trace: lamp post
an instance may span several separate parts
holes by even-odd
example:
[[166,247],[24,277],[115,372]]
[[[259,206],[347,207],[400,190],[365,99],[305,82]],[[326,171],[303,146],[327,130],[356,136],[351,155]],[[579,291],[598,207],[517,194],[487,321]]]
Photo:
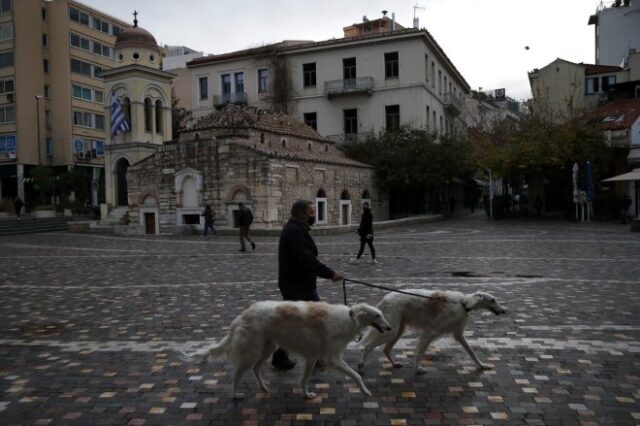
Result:
[[35,97],[36,105],[36,119],[37,123],[36,132],[37,141],[38,159],[38,165],[42,164],[41,163],[41,147],[40,145],[41,143],[40,138],[41,140],[40,133],[40,105],[39,101],[44,97],[40,95],[36,95]]

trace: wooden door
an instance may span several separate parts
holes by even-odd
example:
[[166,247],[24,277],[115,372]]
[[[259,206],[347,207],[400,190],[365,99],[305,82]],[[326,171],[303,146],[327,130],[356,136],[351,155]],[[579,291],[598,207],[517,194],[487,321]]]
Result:
[[155,213],[144,213],[145,229],[145,233],[148,234],[155,234],[156,232],[155,219]]

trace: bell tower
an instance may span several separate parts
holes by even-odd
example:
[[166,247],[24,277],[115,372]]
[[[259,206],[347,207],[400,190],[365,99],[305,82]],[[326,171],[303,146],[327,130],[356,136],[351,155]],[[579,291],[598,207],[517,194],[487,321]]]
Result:
[[137,10],[134,14],[134,27],[123,29],[117,37],[114,50],[116,67],[102,72],[105,87],[106,117],[110,129],[105,142],[105,166],[106,200],[109,210],[118,207],[126,208],[130,203],[127,187],[127,171],[128,167],[155,153],[163,143],[171,140],[172,134],[171,105],[171,80],[176,75],[161,70],[161,56],[160,49],[153,35],[143,28],[138,27]]

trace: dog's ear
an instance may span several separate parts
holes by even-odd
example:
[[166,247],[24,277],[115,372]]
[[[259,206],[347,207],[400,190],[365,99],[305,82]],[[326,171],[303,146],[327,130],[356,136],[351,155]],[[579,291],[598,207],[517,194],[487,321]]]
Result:
[[461,301],[461,303],[464,309],[468,312],[472,310],[477,307],[478,303],[482,300],[481,294],[479,293],[472,293],[474,294],[469,294],[465,295]]
[[354,309],[349,309],[349,316],[353,319],[355,315],[354,311],[352,310]]

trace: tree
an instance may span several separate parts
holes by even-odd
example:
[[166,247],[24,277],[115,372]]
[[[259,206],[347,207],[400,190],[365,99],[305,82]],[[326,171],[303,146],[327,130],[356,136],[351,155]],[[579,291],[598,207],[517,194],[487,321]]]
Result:
[[48,205],[47,198],[51,193],[54,188],[54,180],[53,169],[49,167],[41,165],[38,165],[30,170],[30,176],[33,180],[33,187],[38,193],[39,205]]
[[186,109],[178,106],[180,99],[176,97],[174,89],[172,87],[171,100],[172,124],[172,139],[177,141],[179,131],[184,129],[188,127],[190,123],[194,120],[192,111]]

